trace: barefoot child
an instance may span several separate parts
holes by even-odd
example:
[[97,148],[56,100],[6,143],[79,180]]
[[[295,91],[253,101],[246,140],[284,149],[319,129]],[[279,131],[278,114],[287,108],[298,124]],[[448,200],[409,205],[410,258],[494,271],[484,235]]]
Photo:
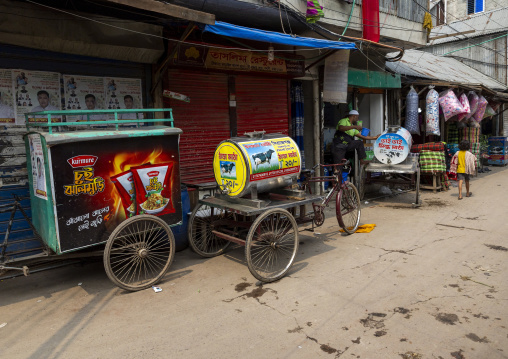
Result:
[[459,150],[453,157],[451,161],[450,168],[450,172],[457,174],[459,194],[458,199],[462,200],[462,184],[465,180],[466,188],[466,197],[471,197],[470,186],[469,180],[471,175],[475,174],[476,168],[476,156],[469,151],[470,147],[469,141],[464,140],[459,143]]

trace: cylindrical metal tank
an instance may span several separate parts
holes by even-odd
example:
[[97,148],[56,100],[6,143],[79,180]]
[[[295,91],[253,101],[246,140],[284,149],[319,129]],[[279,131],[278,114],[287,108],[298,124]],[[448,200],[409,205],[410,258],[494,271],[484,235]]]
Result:
[[259,193],[291,185],[294,178],[298,178],[301,171],[301,155],[297,145],[290,137],[282,134],[264,134],[253,137],[235,137],[221,142],[215,151],[213,165],[215,178],[220,187],[232,197],[240,197],[250,193],[252,188],[256,188]]
[[387,130],[381,134],[374,144],[374,156],[381,162],[387,164],[398,164],[404,161],[409,154],[412,144],[412,137],[408,130],[399,126],[389,126]]

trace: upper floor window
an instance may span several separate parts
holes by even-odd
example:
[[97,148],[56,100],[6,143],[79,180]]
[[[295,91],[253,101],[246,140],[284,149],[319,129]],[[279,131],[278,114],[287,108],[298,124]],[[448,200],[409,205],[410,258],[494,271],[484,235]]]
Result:
[[485,0],[468,0],[467,4],[467,8],[468,14],[472,14],[476,13],[483,12],[485,7]]

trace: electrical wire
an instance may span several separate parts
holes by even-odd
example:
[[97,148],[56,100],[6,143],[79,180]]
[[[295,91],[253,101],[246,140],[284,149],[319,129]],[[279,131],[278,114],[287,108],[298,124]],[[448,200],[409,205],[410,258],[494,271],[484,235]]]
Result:
[[[349,17],[343,32],[341,36],[344,36],[346,32],[350,22],[352,16],[354,11],[355,6],[355,2],[357,1],[353,0],[351,11],[349,15]],[[340,41],[340,38],[339,39]]]
[[502,38],[508,36],[508,33],[503,35],[478,43],[480,44],[474,44],[470,46],[454,50],[448,52],[442,55],[443,56],[445,56],[451,53],[467,49],[473,47],[478,46],[485,43],[496,40],[500,38]]

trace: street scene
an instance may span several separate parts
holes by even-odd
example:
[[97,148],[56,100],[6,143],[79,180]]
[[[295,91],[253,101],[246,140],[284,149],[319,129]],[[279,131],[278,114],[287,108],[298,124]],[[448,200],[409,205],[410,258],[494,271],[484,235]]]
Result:
[[0,358],[332,358],[475,359],[508,358],[508,245],[505,241],[508,175],[508,2],[484,0],[176,0],[170,2],[151,0],[46,1],[0,0]]

